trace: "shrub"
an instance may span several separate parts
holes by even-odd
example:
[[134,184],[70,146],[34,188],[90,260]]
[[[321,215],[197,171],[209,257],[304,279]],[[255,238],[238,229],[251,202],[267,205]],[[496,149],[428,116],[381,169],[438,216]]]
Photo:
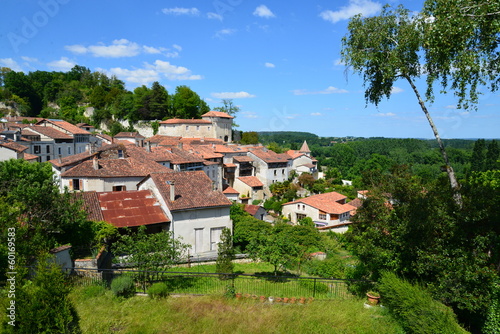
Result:
[[422,286],[414,285],[397,277],[394,273],[384,272],[377,286],[382,298],[383,303],[400,323],[403,328],[409,333],[427,333],[431,334],[442,333],[467,333],[457,322],[456,317],[451,309],[443,304],[433,299],[431,295]]
[[166,283],[162,282],[158,282],[151,285],[152,286],[147,289],[147,294],[148,294],[150,298],[155,299],[164,298],[168,297],[169,293],[169,289]]
[[120,276],[112,280],[111,287],[111,289],[114,295],[117,296],[127,297],[131,296],[136,293],[135,292],[135,286],[134,282],[132,278],[128,276]]
[[328,293],[329,291],[329,287],[325,284],[320,282],[316,282],[316,283],[312,280],[308,280],[302,279],[300,280],[299,281],[299,286],[305,288],[309,289],[311,292],[314,291],[317,293]]

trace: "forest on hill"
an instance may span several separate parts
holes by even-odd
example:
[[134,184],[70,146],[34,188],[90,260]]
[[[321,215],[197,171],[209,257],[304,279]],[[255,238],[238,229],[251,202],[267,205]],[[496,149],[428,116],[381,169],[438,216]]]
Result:
[[[187,86],[177,86],[174,92],[169,93],[160,83],[155,82],[149,87],[142,85],[129,92],[125,87],[125,83],[114,76],[109,76],[100,72],[92,72],[88,68],[77,65],[67,72],[34,71],[27,74],[13,71],[5,67],[0,68],[0,100],[6,107],[0,109],[0,116],[14,112],[18,112],[22,116],[26,116],[63,119],[72,123],[86,122],[97,127],[104,121],[110,125],[116,120],[120,119],[135,122],[139,120],[159,120],[171,118],[199,118],[203,114],[210,111],[210,107],[199,95]],[[94,108],[92,116],[85,116],[85,112],[88,107]]]

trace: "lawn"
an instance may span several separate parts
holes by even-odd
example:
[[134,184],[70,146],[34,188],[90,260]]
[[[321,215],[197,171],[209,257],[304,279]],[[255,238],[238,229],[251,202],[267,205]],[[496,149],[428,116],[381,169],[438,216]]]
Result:
[[313,301],[309,304],[271,304],[249,299],[240,300],[234,299],[227,299],[221,296],[185,296],[154,300],[144,296],[137,296],[127,299],[115,298],[109,290],[101,290],[90,287],[78,287],[72,292],[71,297],[75,304],[80,318],[80,325],[83,333],[156,333],[221,333],[338,333],[402,333],[400,328],[384,309],[379,307],[367,309],[363,306],[364,301],[356,299],[332,301]]

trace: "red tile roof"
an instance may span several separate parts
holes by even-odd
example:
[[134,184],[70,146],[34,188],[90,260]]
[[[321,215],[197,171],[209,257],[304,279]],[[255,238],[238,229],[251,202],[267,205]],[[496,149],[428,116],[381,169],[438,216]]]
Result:
[[263,184],[257,177],[253,176],[242,176],[244,177],[240,177],[236,178],[238,179],[249,186],[253,188],[256,187],[263,187]]
[[98,159],[98,169],[94,169],[94,161],[90,160],[85,161],[74,167],[62,173],[61,177],[67,178],[71,177],[76,178],[85,178],[83,177],[100,178],[127,177],[145,177],[151,173],[158,172],[167,172],[172,170],[153,161],[147,162],[140,162],[134,158],[125,158],[121,159]]
[[65,133],[54,128],[45,126],[38,126],[34,125],[36,126],[31,126],[23,130],[23,135],[25,131],[29,129],[30,130],[48,137],[54,139],[72,139],[74,138],[66,133]]
[[18,153],[20,153],[28,149],[28,147],[17,143],[15,142],[2,142],[1,141],[0,146],[16,151]]
[[245,162],[253,162],[253,159],[251,157],[245,156],[234,156],[233,159],[236,162],[240,162],[238,163]]
[[37,160],[40,158],[37,156],[32,154],[26,153],[24,153],[23,158],[25,160],[29,161],[33,160]]
[[120,132],[113,137],[115,138],[135,138],[144,139],[145,137],[140,134],[141,133],[135,132]]
[[102,220],[106,221],[116,227],[127,227],[156,224],[169,222],[168,218],[163,211],[157,200],[152,194],[150,190],[133,191],[103,192],[98,193],[94,192],[76,193],[75,197],[83,200],[84,207],[88,214],[88,219],[97,221]]
[[357,209],[353,206],[348,204],[341,204],[337,202],[344,201],[347,197],[343,195],[336,192],[331,192],[327,193],[310,196],[305,198],[283,204],[284,205],[290,205],[299,203],[306,204],[324,212],[334,214],[339,214],[351,211]]
[[233,119],[234,117],[224,112],[216,111],[210,111],[202,115],[202,117],[216,117],[225,118],[229,118]]
[[160,124],[211,124],[211,122],[207,120],[201,119],[168,119],[170,120],[161,121]]
[[233,188],[229,186],[222,192],[225,194],[238,194],[240,193]]
[[254,216],[258,211],[261,207],[258,205],[245,205],[244,210],[251,215]]
[[91,133],[89,132],[63,120],[45,119],[42,120],[35,124],[44,126],[44,124],[50,124],[65,132],[67,132],[73,135],[78,134],[84,134],[88,135]]
[[291,157],[286,154],[278,154],[271,150],[258,149],[250,151],[250,154],[253,154],[260,159],[267,163],[279,163],[286,162],[291,159],[289,158]]
[[[156,174],[151,174],[150,177],[162,195],[169,209],[173,211],[211,207],[225,207],[233,205],[221,191],[216,191],[212,189],[212,182],[206,174],[202,171],[186,171],[184,172],[176,172]],[[175,196],[175,200],[171,202],[170,193],[170,189],[172,181],[174,184]]]

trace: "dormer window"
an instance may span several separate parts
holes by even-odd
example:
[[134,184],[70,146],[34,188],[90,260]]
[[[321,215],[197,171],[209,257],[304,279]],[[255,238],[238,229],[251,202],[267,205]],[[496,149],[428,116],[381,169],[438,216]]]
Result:
[[123,150],[118,150],[118,158],[124,158],[124,154]]

